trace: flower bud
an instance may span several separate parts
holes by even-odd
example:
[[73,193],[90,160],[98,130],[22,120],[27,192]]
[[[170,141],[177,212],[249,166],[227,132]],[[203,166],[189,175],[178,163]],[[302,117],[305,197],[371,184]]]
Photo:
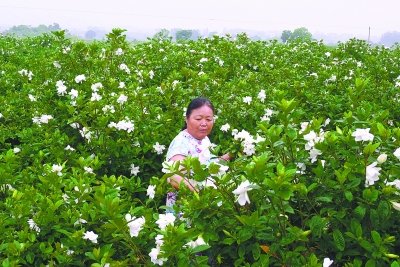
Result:
[[380,164],[384,163],[387,159],[387,154],[382,154],[377,158],[377,162]]
[[400,211],[400,203],[392,201],[391,202],[392,204],[394,209]]

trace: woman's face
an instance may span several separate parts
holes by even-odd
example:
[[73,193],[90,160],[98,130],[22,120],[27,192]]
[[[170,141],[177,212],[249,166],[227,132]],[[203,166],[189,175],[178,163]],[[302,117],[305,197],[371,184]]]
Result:
[[189,117],[186,118],[187,130],[193,137],[200,140],[206,137],[211,132],[214,123],[213,118],[214,115],[212,109],[206,105],[204,105],[196,109],[193,109]]

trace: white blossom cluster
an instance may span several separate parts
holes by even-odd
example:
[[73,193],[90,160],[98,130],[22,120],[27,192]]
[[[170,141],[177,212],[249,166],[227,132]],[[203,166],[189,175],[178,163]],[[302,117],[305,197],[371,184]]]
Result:
[[239,133],[237,129],[232,130],[232,136],[233,134],[235,140],[240,140],[243,147],[243,153],[247,155],[248,156],[255,154],[255,144],[259,143],[260,142],[265,141],[265,138],[260,137],[258,134],[256,138],[255,138],[248,132],[245,130],[240,131]]
[[[165,258],[161,258],[159,257],[162,252],[161,248],[164,242],[163,240],[164,236],[160,234],[156,236],[155,240],[156,247],[152,249],[149,255],[153,264],[160,265],[164,265],[162,264],[168,260]],[[160,229],[161,230],[163,231],[168,225],[172,225],[173,226],[176,219],[175,215],[171,213],[168,213],[164,214],[159,214],[159,218],[156,222],[156,223]]]
[[32,80],[33,75],[32,71],[29,71],[25,69],[23,69],[17,72],[22,76],[28,77],[28,80]]
[[41,124],[48,124],[49,120],[54,118],[52,117],[54,116],[50,115],[44,114],[39,117],[40,116],[36,116],[32,118],[33,123],[37,124],[37,125],[41,126]]
[[111,128],[115,128],[119,130],[124,130],[128,132],[129,133],[133,131],[134,129],[134,125],[133,121],[132,121],[127,118],[124,118],[126,119],[120,121],[117,123],[113,122],[109,123],[108,127]]
[[322,154],[322,152],[318,149],[314,148],[317,143],[323,142],[325,133],[322,128],[320,130],[319,134],[312,130],[307,134],[303,136],[304,140],[308,141],[307,142],[305,145],[305,150],[309,151],[309,158],[312,164],[313,163],[317,160],[317,158],[318,156]]
[[103,98],[102,97],[99,93],[99,90],[103,88],[103,87],[102,83],[98,82],[91,85],[92,92],[92,95],[90,100],[93,102],[94,101],[99,101]]

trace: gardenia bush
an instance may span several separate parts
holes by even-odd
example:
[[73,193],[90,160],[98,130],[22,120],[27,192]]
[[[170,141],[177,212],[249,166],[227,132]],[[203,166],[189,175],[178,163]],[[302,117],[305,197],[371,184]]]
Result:
[[[122,29],[113,29],[104,41],[86,42],[67,38],[63,31],[32,38],[21,39],[0,35],[0,255],[2,266],[361,266],[399,266],[400,172],[400,48],[376,46],[354,39],[329,47],[318,41],[280,43],[276,41],[252,41],[245,35],[206,38],[195,41],[173,42],[168,39],[153,38],[141,43],[128,43]],[[214,129],[210,137],[214,156],[229,152],[235,156],[231,161],[202,166],[198,159],[189,157],[179,163],[165,162],[166,149],[183,124],[185,107],[196,96],[208,96],[216,107]],[[172,189],[167,180],[172,174],[182,174],[183,170],[203,187],[197,194],[181,187],[174,213],[165,213],[165,195]]]

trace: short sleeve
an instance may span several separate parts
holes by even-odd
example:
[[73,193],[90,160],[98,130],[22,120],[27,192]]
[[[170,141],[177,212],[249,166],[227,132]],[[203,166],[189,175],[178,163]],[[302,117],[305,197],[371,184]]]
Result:
[[178,155],[188,156],[189,154],[189,142],[187,138],[185,138],[185,136],[181,134],[178,134],[172,141],[168,149],[166,157],[166,160],[169,161],[173,156]]

